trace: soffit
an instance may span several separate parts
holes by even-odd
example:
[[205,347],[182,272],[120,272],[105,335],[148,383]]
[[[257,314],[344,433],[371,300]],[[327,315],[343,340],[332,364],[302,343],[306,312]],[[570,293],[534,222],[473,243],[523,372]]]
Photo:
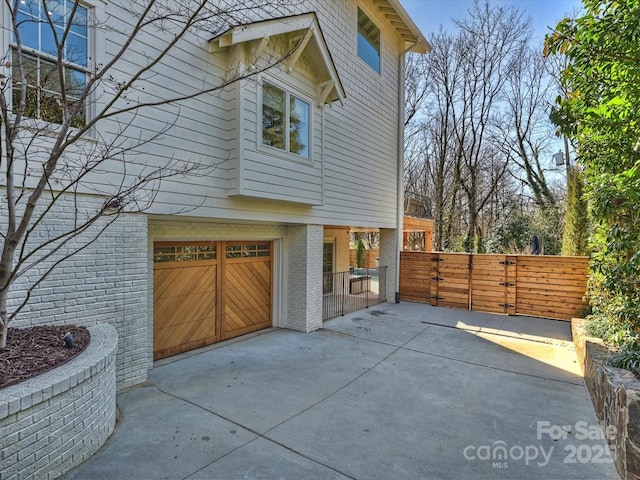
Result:
[[373,3],[396,30],[404,41],[405,49],[411,52],[424,54],[431,51],[431,46],[410,17],[401,5],[399,0],[372,0]]

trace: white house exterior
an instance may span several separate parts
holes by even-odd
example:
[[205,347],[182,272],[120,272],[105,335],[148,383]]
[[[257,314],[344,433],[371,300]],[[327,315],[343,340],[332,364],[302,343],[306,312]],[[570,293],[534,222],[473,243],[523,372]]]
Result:
[[[33,292],[29,305],[11,325],[24,326],[46,323],[89,324],[108,321],[118,329],[117,378],[119,389],[144,381],[155,359],[274,325],[309,332],[322,327],[323,269],[330,257],[332,272],[349,270],[348,231],[356,228],[380,231],[380,264],[387,267],[387,299],[395,299],[402,234],[402,112],[404,55],[409,51],[425,53],[430,47],[397,0],[304,0],[240,25],[231,25],[214,35],[204,31],[189,33],[145,81],[147,89],[135,92],[136,98],[168,98],[176,92],[188,93],[226,78],[231,70],[260,71],[217,92],[147,109],[128,119],[130,130],[144,136],[167,128],[163,134],[124,156],[129,175],[134,169],[169,161],[193,161],[210,167],[206,172],[163,180],[152,207],[143,213],[125,213],[92,244],[62,264]],[[87,46],[96,62],[107,62],[125,37],[116,33],[135,21],[113,2],[91,0],[81,4],[115,30],[89,29]],[[77,201],[66,196],[54,209],[47,231],[51,234],[69,224]],[[151,52],[133,46],[125,61],[118,64],[115,77],[127,78],[126,65],[140,65]],[[123,125],[114,119],[99,125],[96,136],[85,141],[91,145],[117,136]],[[102,204],[103,199],[85,188],[81,197],[87,209]],[[6,30],[0,40],[3,52],[10,52],[13,36]],[[118,169],[92,178],[92,183],[109,183]],[[276,66],[260,72],[266,63],[287,53],[285,59]],[[21,286],[19,281],[12,295],[17,303]],[[154,50],[153,36],[149,36],[146,48]],[[108,102],[108,91],[95,102]]]

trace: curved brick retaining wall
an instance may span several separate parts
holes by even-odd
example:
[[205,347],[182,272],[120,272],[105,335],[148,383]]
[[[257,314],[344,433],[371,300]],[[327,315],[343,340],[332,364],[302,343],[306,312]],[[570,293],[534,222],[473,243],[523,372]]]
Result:
[[84,461],[103,445],[112,432],[115,425],[116,407],[116,390],[115,359],[118,337],[113,326],[102,323],[89,327],[91,341],[85,350],[66,364],[24,382],[0,390],[0,480],[54,479]]
[[601,340],[586,336],[583,327],[584,319],[572,319],[571,326],[573,340],[578,359],[583,371],[584,378],[597,416],[604,430],[610,433],[608,441],[617,471],[624,480],[640,479],[640,381],[629,371],[612,367],[607,365],[608,352]]

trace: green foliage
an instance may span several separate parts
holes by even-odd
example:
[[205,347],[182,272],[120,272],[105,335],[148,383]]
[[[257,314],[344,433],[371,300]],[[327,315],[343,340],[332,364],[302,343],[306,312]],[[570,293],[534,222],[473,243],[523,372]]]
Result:
[[559,98],[551,116],[563,134],[570,136],[577,147],[579,161],[585,174],[585,191],[594,225],[592,240],[593,249],[588,294],[595,317],[605,318],[616,324],[619,330],[626,330],[629,345],[636,341],[640,332],[640,54],[640,0],[609,1],[583,0],[585,13],[581,18],[561,20],[553,34],[546,39],[545,53],[565,55],[569,64],[560,76],[565,94]]
[[538,238],[540,252],[549,255],[555,255],[559,253],[560,240],[559,221],[554,209],[545,209],[534,207],[534,208],[526,210],[503,217],[494,230],[491,237],[487,242],[487,251],[491,253],[507,253],[518,254],[531,253],[531,247],[534,236]]
[[567,187],[567,196],[564,229],[562,240],[562,255],[567,256],[583,256],[588,254],[589,220],[586,200],[583,198],[584,192],[584,185],[581,173],[578,168],[570,168],[568,172]]
[[360,268],[364,268],[365,264],[365,246],[362,237],[359,236],[356,243],[356,267]]
[[585,329],[588,335],[602,339],[608,344],[620,347],[630,342],[628,334],[628,329],[622,328],[608,318],[601,316],[596,317],[590,317],[585,326]]
[[491,242],[490,251],[494,253],[524,253],[526,248],[529,247],[532,239],[532,222],[530,216],[523,213],[518,215],[509,216],[503,219],[496,229]]
[[635,374],[640,376],[640,345],[634,341],[627,345],[622,349],[612,354],[609,359],[609,362],[612,366],[629,370]]

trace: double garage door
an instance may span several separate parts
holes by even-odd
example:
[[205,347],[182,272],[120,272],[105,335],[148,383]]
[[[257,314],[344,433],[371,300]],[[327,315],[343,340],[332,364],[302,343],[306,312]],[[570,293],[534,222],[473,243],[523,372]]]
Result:
[[272,326],[272,242],[239,242],[154,242],[154,360]]

